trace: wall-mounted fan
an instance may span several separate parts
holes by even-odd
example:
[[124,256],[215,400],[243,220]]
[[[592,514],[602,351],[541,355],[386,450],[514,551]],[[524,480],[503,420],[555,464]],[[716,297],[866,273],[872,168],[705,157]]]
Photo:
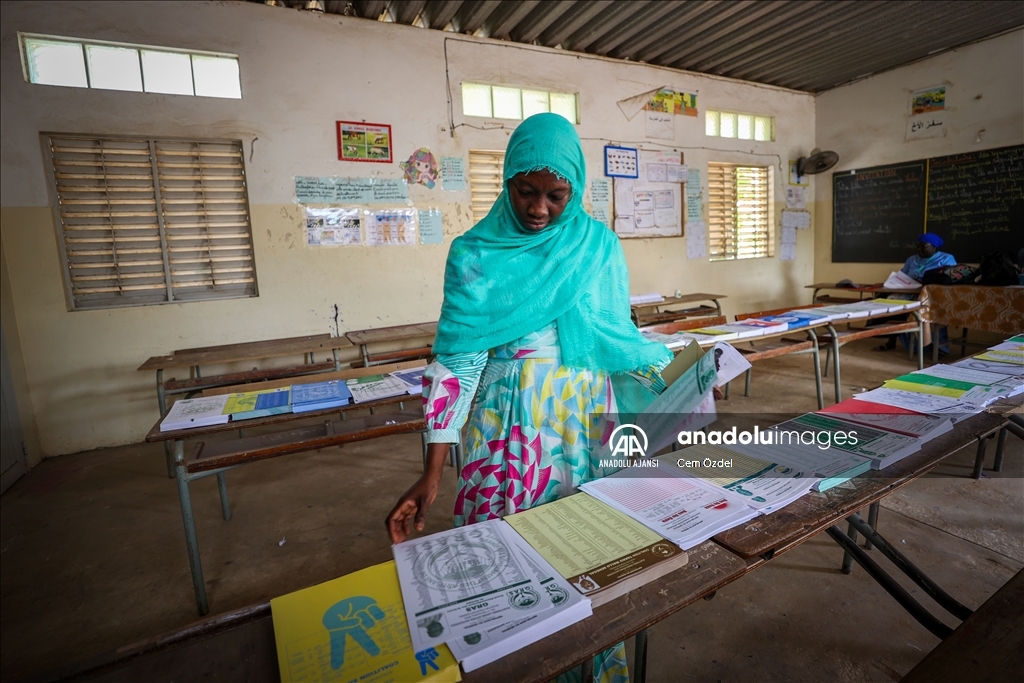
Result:
[[797,161],[796,169],[798,177],[810,174],[819,174],[831,168],[837,164],[839,160],[839,155],[833,151],[823,151],[818,148],[814,148],[809,157],[800,157]]

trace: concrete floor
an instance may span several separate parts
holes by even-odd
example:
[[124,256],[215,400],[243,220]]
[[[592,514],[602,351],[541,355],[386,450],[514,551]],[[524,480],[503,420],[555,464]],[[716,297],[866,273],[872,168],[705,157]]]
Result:
[[[0,677],[6,680],[36,673],[187,624],[196,619],[176,488],[166,476],[162,446],[141,444],[47,459],[0,498],[0,653]],[[650,630],[649,682],[678,681],[896,681],[939,642],[908,615],[857,566],[849,577],[838,572],[842,553],[827,536],[821,535],[721,590],[712,601],[696,603]],[[392,558],[382,521],[398,495],[414,480],[420,467],[420,438],[412,434],[251,464],[227,474],[234,518],[223,522],[213,477],[192,485],[200,546],[212,613],[224,612],[298,589]],[[977,607],[1024,565],[1024,444],[1010,436],[1004,470],[976,481],[969,478],[974,449],[964,449],[935,472],[886,499],[879,530],[902,547],[917,565],[968,607]],[[735,391],[719,410],[763,412],[806,411],[816,408],[808,356],[797,356],[757,364],[750,399]],[[870,339],[843,348],[844,395],[917,367],[899,352],[873,353]],[[449,468],[428,522],[428,532],[449,527],[455,476]],[[934,607],[911,582],[904,582],[912,594]]]

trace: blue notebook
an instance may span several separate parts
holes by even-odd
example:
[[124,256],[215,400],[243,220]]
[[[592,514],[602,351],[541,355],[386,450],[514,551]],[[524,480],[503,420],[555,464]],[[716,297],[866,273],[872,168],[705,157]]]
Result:
[[245,411],[232,414],[232,421],[260,418],[292,412],[292,408],[290,404],[290,389],[284,389],[258,394],[253,409],[249,411]]
[[783,322],[787,323],[790,330],[811,325],[819,322],[823,319],[827,319],[828,316],[797,310],[782,314],[766,316],[764,316],[759,319],[772,322]]
[[293,412],[298,413],[332,408],[350,404],[352,399],[351,393],[343,380],[332,380],[324,382],[292,385],[291,402]]

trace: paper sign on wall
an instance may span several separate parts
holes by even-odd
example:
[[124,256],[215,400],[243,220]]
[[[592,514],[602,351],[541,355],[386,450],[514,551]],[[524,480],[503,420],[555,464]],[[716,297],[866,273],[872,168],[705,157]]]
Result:
[[656,111],[646,111],[645,130],[645,136],[652,139],[675,140],[675,129],[674,116],[668,113]]
[[907,122],[906,137],[907,140],[927,139],[931,138],[942,137],[946,136],[945,116],[947,115],[942,111],[910,117]]
[[701,174],[699,169],[695,168],[690,168],[687,172],[686,195],[686,219],[687,223],[703,221],[702,195],[701,190]]
[[413,209],[390,209],[386,210],[363,210],[363,217],[366,228],[366,244],[373,246],[388,246],[411,245],[416,244],[417,222],[417,212]]
[[592,207],[591,216],[611,229],[612,214],[611,207],[611,184],[609,180],[605,178],[593,178],[590,186],[591,194],[591,203]]
[[687,254],[687,259],[702,259],[707,257],[706,230],[705,222],[699,221],[688,222],[686,232]]
[[461,157],[451,156],[442,156],[441,165],[441,173],[443,189],[447,191],[461,191],[466,189],[465,159]]
[[801,210],[806,208],[807,191],[807,187],[803,186],[791,185],[786,187],[786,209],[799,209]]
[[431,209],[427,210],[420,210],[418,213],[420,233],[420,240],[421,244],[439,244],[443,243],[443,217],[440,209]]
[[639,161],[637,149],[608,145],[604,147],[605,155],[605,175],[609,177],[637,178]]
[[353,161],[389,163],[393,162],[391,126],[387,124],[374,124],[344,121],[337,121],[338,159],[344,161]]
[[343,208],[317,208],[305,207],[306,246],[327,246],[358,245],[362,243],[360,210]]
[[400,178],[336,177],[319,177],[295,176],[296,202],[303,204],[358,204],[381,203],[404,203],[408,201],[408,188],[405,180]]
[[784,210],[782,213],[782,228],[806,229],[810,227],[810,213],[806,211]]

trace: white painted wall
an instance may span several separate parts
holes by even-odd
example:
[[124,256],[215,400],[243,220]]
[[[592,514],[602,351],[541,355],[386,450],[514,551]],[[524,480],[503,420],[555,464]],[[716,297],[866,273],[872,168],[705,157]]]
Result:
[[[816,145],[824,149],[835,150],[840,156],[840,162],[833,170],[816,177],[815,201],[815,280],[823,282],[834,282],[847,277],[857,282],[880,282],[901,264],[856,264],[831,262],[832,236],[832,172],[1007,146],[1024,143],[1024,29],[1012,32],[951,51],[823,93],[817,97]],[[909,141],[905,138],[911,92],[940,83],[947,84],[947,137]]]
[[[785,162],[814,147],[815,99],[807,94],[665,69],[333,15],[322,15],[242,2],[23,2],[6,4],[0,38],[3,113],[0,150],[3,257],[6,261],[13,307],[30,407],[38,427],[41,455],[54,455],[140,440],[157,418],[153,376],[134,370],[148,357],[179,348],[334,331],[334,306],[339,307],[339,331],[436,319],[441,302],[443,264],[451,238],[471,227],[468,193],[413,187],[410,196],[418,208],[439,207],[445,212],[445,245],[398,248],[304,249],[299,209],[293,201],[293,175],[401,175],[399,166],[337,162],[334,122],[339,119],[392,123],[398,160],[424,145],[438,155],[466,155],[470,148],[503,149],[511,129],[480,130],[466,125],[449,134],[445,54],[446,46],[456,123],[465,123],[458,98],[462,79],[579,91],[582,122],[579,127],[592,175],[600,173],[602,146],[609,141],[659,148],[645,139],[643,116],[627,122],[615,101],[662,85],[697,93],[699,109],[722,108],[776,116],[776,143],[758,143],[705,138],[703,118],[677,117],[676,144],[688,163],[706,170],[707,160],[770,164],[776,169],[776,207],[782,210]],[[241,138],[245,143],[260,294],[259,298],[68,313],[39,139],[40,131],[161,136]],[[36,86],[22,81],[16,31],[236,53],[241,58],[242,101]],[[724,301],[729,314],[803,301],[813,274],[813,232],[802,232],[796,262],[764,259],[726,264],[687,260],[683,238],[625,241],[633,291],[709,291],[730,296]]]

